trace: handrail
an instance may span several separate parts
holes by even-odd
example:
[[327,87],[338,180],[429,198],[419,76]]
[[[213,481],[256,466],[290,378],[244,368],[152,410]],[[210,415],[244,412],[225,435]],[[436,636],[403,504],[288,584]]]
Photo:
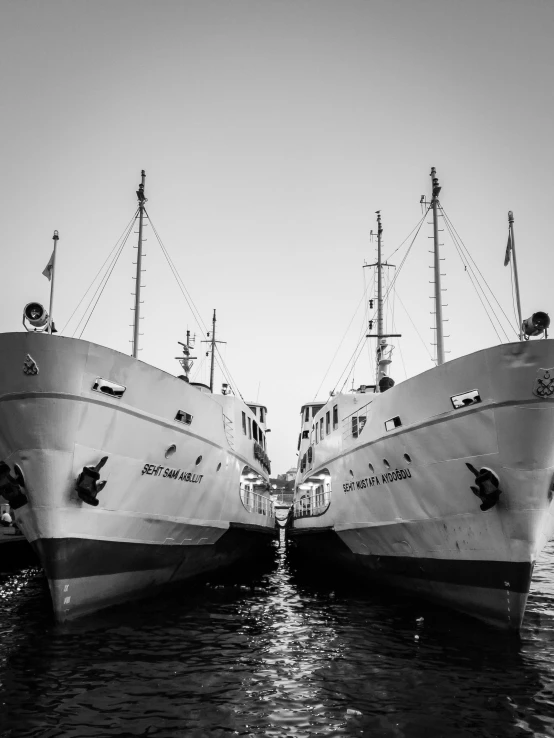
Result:
[[324,490],[323,485],[320,485],[311,492],[293,503],[293,518],[309,517],[321,515],[327,510],[330,505],[331,499],[331,490]]
[[245,489],[241,484],[240,489],[240,498],[243,505],[248,512],[256,513],[269,516],[270,517],[275,517],[275,513],[274,504],[272,500],[266,496],[258,493],[250,489]]

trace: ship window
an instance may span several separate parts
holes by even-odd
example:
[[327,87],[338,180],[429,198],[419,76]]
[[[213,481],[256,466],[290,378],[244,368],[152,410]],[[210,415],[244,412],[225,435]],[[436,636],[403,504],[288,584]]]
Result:
[[258,441],[258,426],[256,422],[257,421],[253,421],[253,436],[255,441]]
[[454,408],[457,409],[471,405],[476,404],[482,402],[478,390],[473,390],[457,395],[451,397],[451,401]]
[[324,436],[324,420],[323,416],[320,420],[320,439],[323,440]]
[[352,435],[355,439],[360,435],[365,425],[367,418],[364,416],[352,416]]
[[326,434],[327,436],[330,432],[330,411],[327,411],[326,414]]
[[260,407],[260,422],[263,423],[264,421],[264,408]]
[[315,428],[315,443],[318,444],[319,442],[319,424],[316,423]]
[[338,426],[338,405],[333,406],[333,430],[335,430]]
[[301,443],[302,436],[303,435],[299,434],[298,439],[297,451],[299,451]]
[[248,417],[248,435],[249,439],[252,439],[252,424],[251,419],[252,418]]
[[216,469],[217,473],[221,468],[221,464],[222,466],[221,462],[219,463],[218,464],[218,465]]
[[390,464],[386,458],[382,460],[384,461],[383,462],[385,466],[387,469],[390,468]]
[[200,464],[202,460],[202,456],[199,456],[196,460],[196,465],[199,465]]
[[181,410],[179,410],[176,415],[175,418],[176,421],[189,425],[192,423],[193,416]]
[[309,437],[309,432],[308,430],[304,430],[302,433],[302,439],[308,439]]
[[374,466],[370,463],[369,462],[368,467],[371,473],[374,473]]
[[98,377],[92,386],[92,390],[100,392],[115,398],[117,399],[121,398],[126,390],[126,387],[104,379],[100,377]]
[[404,459],[409,463],[411,463],[412,460],[409,454],[405,453],[404,455]]
[[249,406],[250,409],[254,416],[256,416],[256,407],[253,406]]
[[385,427],[386,431],[390,431],[393,430],[398,427],[402,426],[402,423],[399,416],[395,416],[395,417],[386,421],[385,422]]
[[313,456],[313,450],[311,446],[308,449],[307,453],[307,457],[308,461],[311,465],[312,462]]
[[167,449],[165,453],[165,458],[168,458],[173,455],[176,451],[176,446],[175,444],[171,444]]
[[309,407],[306,407],[305,412],[305,422],[308,422],[310,418],[310,411]]
[[243,433],[245,436],[247,432],[246,429],[246,415],[244,411],[242,413],[242,427]]

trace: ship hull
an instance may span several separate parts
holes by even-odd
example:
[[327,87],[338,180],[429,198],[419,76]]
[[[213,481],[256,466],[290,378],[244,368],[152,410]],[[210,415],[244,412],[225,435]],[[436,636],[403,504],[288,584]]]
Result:
[[59,621],[71,620],[104,608],[151,596],[172,585],[232,566],[245,558],[249,559],[251,567],[269,559],[273,550],[270,544],[274,538],[273,531],[261,528],[252,530],[232,526],[213,545],[191,546],[173,546],[130,543],[74,538],[37,539],[32,545],[40,561],[44,562],[54,609]]
[[296,531],[288,534],[292,545],[289,549],[293,563],[302,566],[309,560],[313,572],[314,564],[325,562],[326,574],[332,576],[336,582],[347,575],[349,580],[359,591],[370,593],[382,589],[410,594],[468,615],[500,629],[518,631],[522,624],[533,570],[533,563],[523,561],[517,562],[503,561],[425,558],[414,556],[384,556],[354,553],[334,531]]
[[[0,459],[8,466],[12,480],[20,473],[20,496],[15,498],[17,524],[38,555],[49,582],[56,620],[62,621],[156,592],[165,586],[242,561],[248,566],[258,561],[260,550],[267,551],[277,532],[270,500],[251,492],[246,504],[241,488],[246,469],[261,482],[268,478],[255,456],[252,442],[240,433],[241,415],[250,411],[238,398],[207,395],[177,378],[112,350],[83,341],[37,334],[5,334],[0,337],[0,349],[4,358],[0,370]],[[94,468],[104,459],[93,495],[79,494],[79,481],[84,470]],[[109,386],[111,394],[99,392],[97,388]]]
[[[472,616],[500,628],[517,631],[522,625],[534,564],[553,531],[552,507],[554,464],[554,403],[542,394],[540,381],[549,381],[548,367],[554,366],[554,346],[552,340],[496,347],[453,361],[403,383],[380,395],[346,398],[341,440],[333,444],[333,433],[314,448],[312,468],[299,475],[294,519],[290,522],[288,536],[303,555],[352,571],[364,586],[371,587],[376,583],[413,593]],[[329,504],[316,511],[300,500],[320,478],[329,480]],[[481,470],[488,470],[499,486],[486,505],[476,480]],[[478,401],[455,407],[452,399],[471,391],[478,391]],[[348,436],[354,407],[356,438]]]

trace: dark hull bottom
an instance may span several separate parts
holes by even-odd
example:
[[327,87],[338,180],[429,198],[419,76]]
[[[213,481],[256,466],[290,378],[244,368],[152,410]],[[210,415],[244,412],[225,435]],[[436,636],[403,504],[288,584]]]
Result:
[[122,603],[156,594],[169,585],[207,573],[226,568],[244,559],[255,569],[266,554],[269,559],[273,550],[271,544],[278,533],[275,529],[231,526],[214,545],[176,546],[140,544],[71,538],[59,539],[38,539],[32,543],[48,578],[56,620],[62,622]]
[[310,560],[312,571],[314,558],[325,567],[330,576],[347,574],[358,582],[362,581],[412,594],[471,616],[499,628],[518,631],[522,623],[534,565],[529,562],[513,562],[474,560],[454,560],[393,556],[360,555],[352,553],[333,530],[312,531],[288,529],[287,535],[291,560],[301,567],[306,560]]

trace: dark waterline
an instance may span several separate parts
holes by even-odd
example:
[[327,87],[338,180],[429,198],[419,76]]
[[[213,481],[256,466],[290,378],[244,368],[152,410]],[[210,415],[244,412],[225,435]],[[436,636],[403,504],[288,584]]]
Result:
[[554,736],[554,545],[550,545],[537,564],[524,627],[519,640],[443,610],[388,594],[361,595],[354,590],[314,584],[292,572],[283,545],[275,551],[275,563],[261,576],[212,577],[210,583],[181,589],[168,596],[113,610],[66,626],[53,624],[46,581],[38,569],[29,568],[0,576],[0,735],[4,738],[34,737],[151,736],[162,738],[213,736],[373,736],[391,738]]

